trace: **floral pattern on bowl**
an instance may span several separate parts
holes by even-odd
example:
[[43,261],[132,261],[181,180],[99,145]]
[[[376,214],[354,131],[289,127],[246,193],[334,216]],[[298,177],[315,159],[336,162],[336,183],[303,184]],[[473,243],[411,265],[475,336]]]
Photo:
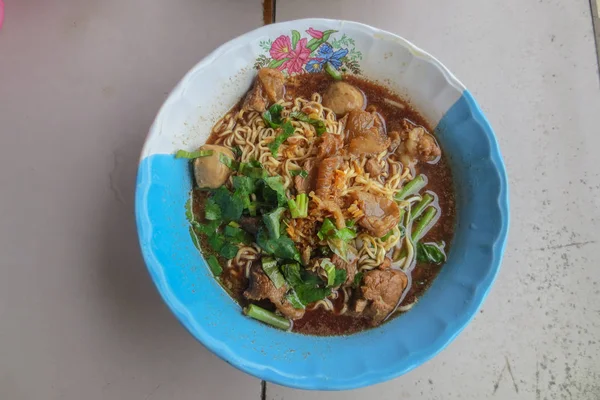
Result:
[[260,42],[260,48],[269,55],[262,54],[256,60],[254,66],[257,70],[264,67],[276,68],[289,75],[298,74],[306,72],[320,72],[325,69],[333,69],[343,72],[350,72],[356,74],[361,74],[361,68],[359,62],[363,57],[362,52],[356,49],[354,39],[344,34],[335,39],[338,30],[329,30],[321,31],[311,27],[305,31],[311,39],[302,36],[300,32],[293,29],[291,35],[281,35],[274,40],[269,39]]

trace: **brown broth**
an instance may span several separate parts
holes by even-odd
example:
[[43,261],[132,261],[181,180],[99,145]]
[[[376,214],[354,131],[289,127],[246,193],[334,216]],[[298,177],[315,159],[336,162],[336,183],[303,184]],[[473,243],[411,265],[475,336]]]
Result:
[[[455,223],[455,202],[452,175],[442,148],[442,157],[434,163],[417,163],[415,172],[426,175],[429,181],[424,190],[434,192],[437,196],[439,218],[437,222],[421,241],[426,242],[445,242],[447,253],[452,240]],[[385,121],[388,132],[399,128],[405,119],[424,128],[431,133],[431,128],[421,115],[404,100],[378,84],[355,76],[344,76],[344,80],[362,90],[367,100],[367,109],[381,114]],[[351,334],[371,327],[368,319],[348,313],[340,316],[320,308],[306,312],[303,318],[294,321],[292,330],[298,333],[323,336]],[[290,78],[286,86],[286,98],[291,99],[299,96],[310,98],[313,93],[323,93],[333,80],[327,74],[304,74]],[[400,306],[412,303],[415,299],[420,297],[431,284],[443,266],[418,263],[411,273],[412,282]],[[224,288],[244,307],[248,302],[243,296],[243,292],[248,283],[242,271],[237,271],[236,277],[224,267],[224,272],[219,279]],[[199,220],[203,220],[203,204],[206,195],[203,191],[195,190],[193,213]],[[201,237],[201,245],[204,253],[211,254],[205,237]],[[273,309],[272,305],[268,301],[258,303],[265,308]],[[391,100],[404,106],[400,107],[386,102],[385,99]],[[342,306],[333,301],[338,311]],[[225,259],[219,258],[220,263],[225,266]],[[240,108],[240,104],[234,106],[234,110]],[[208,143],[212,142],[215,138],[209,138]],[[391,318],[399,314],[395,313]]]

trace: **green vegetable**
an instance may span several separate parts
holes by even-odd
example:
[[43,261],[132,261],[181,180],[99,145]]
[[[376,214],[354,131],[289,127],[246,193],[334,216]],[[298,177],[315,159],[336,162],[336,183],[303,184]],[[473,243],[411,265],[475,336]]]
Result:
[[295,170],[290,170],[289,172],[291,176],[296,177],[294,176],[299,176],[303,178],[305,178],[308,176],[308,172],[305,170],[301,169],[297,169]]
[[223,245],[219,251],[219,254],[225,258],[229,259],[233,259],[236,256],[239,249],[238,246],[230,242],[224,241]]
[[359,287],[363,277],[363,272],[359,272],[355,275],[352,286],[355,288]]
[[265,203],[274,207],[279,207],[287,205],[287,197],[286,197],[283,179],[279,176],[274,176],[270,177],[263,178],[259,186],[261,187],[262,197]]
[[239,172],[244,175],[251,178],[256,179],[260,179],[268,176],[267,172],[263,168],[262,166],[255,166],[250,163],[245,163],[240,163]]
[[268,148],[269,148],[273,156],[277,156],[278,150],[282,143],[284,143],[288,138],[294,134],[295,130],[294,126],[287,120],[282,126],[282,133],[276,136],[272,142],[268,144]]
[[219,276],[223,271],[223,270],[217,258],[213,255],[211,255],[210,257],[209,255],[207,262],[210,269],[214,276]]
[[220,220],[215,220],[217,221],[210,221],[204,224],[196,223],[192,223],[192,224],[196,229],[199,233],[202,233],[208,236],[214,235],[219,226],[221,222]]
[[295,199],[288,199],[288,206],[290,210],[292,218],[306,218],[308,215],[308,196],[304,193],[302,193],[297,195]]
[[193,244],[198,250],[202,250],[201,249],[199,241],[198,236],[194,230],[194,229],[191,225],[188,229],[189,234]]
[[420,215],[423,211],[434,199],[434,198],[431,194],[427,193],[425,193],[422,198],[411,210],[410,216],[411,220],[413,220],[420,216]]
[[306,270],[302,270],[298,263],[283,265],[281,269],[287,283],[292,289],[287,298],[295,308],[301,308],[293,303],[296,301],[301,304],[303,309],[306,305],[325,298],[331,294],[331,290],[326,287],[322,287],[323,283],[321,279],[314,275],[307,273]]
[[307,305],[325,298],[331,294],[331,289],[326,287],[321,287],[314,283],[307,282],[294,288],[299,300],[305,305]]
[[340,239],[344,241],[348,241],[356,237],[356,233],[354,229],[348,227],[338,230],[330,218],[325,218],[321,227],[317,234],[320,240],[331,239]]
[[324,257],[329,257],[334,254],[328,246],[320,246],[319,249],[319,253]]
[[280,207],[269,213],[263,214],[262,218],[264,223],[268,230],[270,239],[278,239],[280,236],[280,221],[281,217],[285,211],[285,208]]
[[240,164],[226,155],[220,152],[219,157],[219,161],[230,169],[236,172],[239,168]]
[[261,261],[262,267],[263,270],[273,283],[276,288],[278,289],[285,285],[285,280],[283,274],[280,272],[275,259],[268,257],[263,257]]
[[409,196],[418,193],[427,183],[427,178],[423,175],[419,175],[405,185],[400,192],[395,195],[395,200],[399,201],[404,199]]
[[328,259],[324,259],[323,261],[322,259],[320,266],[326,271],[327,275],[327,286],[329,287],[333,286],[334,282],[335,282],[336,272],[335,265]]
[[393,230],[391,230],[387,233],[382,237],[381,236],[381,241],[385,242],[385,240],[386,242],[393,233]]
[[205,212],[205,217],[207,220],[214,221],[221,220],[222,216],[220,207],[219,206],[215,201],[216,200],[212,197],[207,200],[204,210]]
[[422,217],[418,220],[416,222],[413,226],[411,237],[413,241],[417,242],[416,241],[426,234],[425,230],[429,225],[437,213],[437,209],[432,206],[426,209]]
[[327,242],[331,250],[345,261],[349,262],[350,258],[356,255],[357,251],[353,246],[349,245],[347,241],[340,239],[328,239]]
[[334,282],[332,286],[334,287],[338,287],[339,286],[345,282],[347,278],[347,271],[343,269],[336,269]]
[[305,309],[305,305],[303,304],[295,291],[296,290],[291,289],[287,294],[286,296],[286,300],[296,309]]
[[214,201],[220,208],[223,219],[227,221],[235,221],[239,220],[244,209],[244,200],[242,194],[236,191],[233,195],[225,186],[222,186],[213,192],[213,197]]
[[443,263],[446,259],[446,255],[444,251],[444,245],[431,242],[432,243],[417,243],[417,260],[420,262],[424,262],[432,264],[439,264]]
[[341,74],[331,63],[327,62],[325,64],[325,70],[333,79],[338,81],[342,80],[342,76]]
[[306,123],[308,123],[314,127],[316,132],[319,137],[326,131],[326,126],[324,120],[310,118],[307,114],[299,111],[294,111],[290,113],[290,117]]
[[251,194],[255,192],[257,187],[256,184],[256,180],[250,177],[246,176],[238,175],[234,175],[232,179],[234,189],[242,191],[246,194]]
[[319,239],[323,240],[328,237],[334,235],[336,230],[337,230],[335,225],[334,224],[331,219],[327,218],[325,218],[323,222],[321,227],[316,235],[320,238]]
[[286,280],[291,287],[295,287],[295,286],[303,284],[303,281],[301,275],[301,271],[299,263],[292,263],[290,264],[286,264],[281,266],[281,270]]
[[253,304],[250,304],[248,307],[244,308],[244,314],[250,317],[270,325],[274,327],[279,329],[286,330],[290,329],[291,325],[289,320],[270,311],[264,309],[260,307]]
[[232,225],[233,223],[228,224],[230,225],[226,225],[223,232],[228,241],[238,244],[241,243],[245,244],[249,244],[253,241],[249,234],[238,226],[237,227]]
[[175,154],[175,158],[179,159],[180,158],[193,159],[203,157],[210,156],[214,153],[213,152],[212,150],[206,150],[194,151],[190,152],[183,150],[178,150]]
[[264,112],[262,116],[265,123],[267,125],[274,129],[275,129],[282,125],[283,121],[281,114],[283,110],[283,106],[279,104],[273,104],[268,110]]
[[240,157],[242,155],[242,151],[240,147],[237,145],[232,148],[232,150],[233,152],[236,157]]
[[271,254],[278,258],[286,259],[301,262],[300,254],[293,241],[287,235],[281,235],[277,240],[270,239],[267,233],[262,226],[257,233],[256,242],[267,254]]

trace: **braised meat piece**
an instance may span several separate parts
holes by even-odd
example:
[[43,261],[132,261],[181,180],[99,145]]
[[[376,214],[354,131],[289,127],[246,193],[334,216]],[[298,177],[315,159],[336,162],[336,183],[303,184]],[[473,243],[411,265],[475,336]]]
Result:
[[372,324],[376,325],[383,321],[396,307],[404,290],[408,284],[408,278],[403,272],[393,269],[387,269],[383,270],[375,269],[365,273],[360,289],[362,295],[356,302],[355,309],[358,313],[361,308],[364,314],[372,318]]
[[348,151],[353,155],[361,155],[366,154],[375,155],[387,149],[390,144],[390,140],[386,135],[384,126],[381,117],[376,113],[371,113],[360,110],[353,110],[348,115],[348,119],[345,127],[347,138]]
[[365,167],[366,172],[369,173],[371,178],[378,178],[382,171],[382,169],[379,163],[376,159],[371,158],[366,162]]
[[316,166],[316,162],[314,158],[308,158],[302,166],[303,170],[307,171],[308,174],[306,178],[298,175],[294,177],[294,185],[296,189],[297,193],[308,193],[315,188],[318,169]]
[[269,105],[275,103],[283,98],[285,90],[285,77],[282,72],[277,69],[267,68],[263,68],[258,71],[257,77],[251,90],[247,95],[243,105],[243,108],[260,112],[265,112]]
[[441,150],[434,137],[426,131],[423,127],[412,124],[407,121],[403,121],[403,131],[398,134],[400,141],[399,145],[393,150],[390,147],[390,151],[396,151],[400,156],[404,164],[407,164],[418,160],[420,161],[429,162],[434,160],[441,155]]
[[264,272],[260,264],[258,263],[254,263],[251,268],[250,275],[250,283],[244,294],[247,299],[256,301],[266,299],[270,300],[281,313],[287,317],[294,320],[303,317],[305,311],[302,309],[296,309],[286,300],[285,296],[287,289],[285,286],[277,289],[269,278]]
[[317,196],[324,200],[328,199],[331,195],[333,190],[335,176],[335,172],[342,163],[342,157],[338,156],[323,159],[320,163],[316,182],[316,192]]
[[400,222],[400,211],[396,202],[385,197],[376,195],[362,191],[357,191],[350,194],[351,198],[356,202],[358,207],[365,215],[358,220],[358,224],[367,230],[375,237],[381,237],[386,234]]

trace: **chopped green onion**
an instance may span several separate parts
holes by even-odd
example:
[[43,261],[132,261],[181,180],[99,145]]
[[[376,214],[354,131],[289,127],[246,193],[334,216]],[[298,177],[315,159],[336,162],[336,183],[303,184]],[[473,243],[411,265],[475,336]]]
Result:
[[302,193],[297,195],[295,199],[288,199],[288,206],[290,210],[292,218],[306,218],[308,215],[308,196],[304,193]]
[[327,275],[327,286],[330,287],[334,285],[336,274],[336,269],[334,264],[328,259],[323,259],[321,262],[320,266],[326,271]]
[[399,201],[404,199],[409,196],[419,192],[427,183],[427,178],[423,175],[419,175],[406,184],[395,196],[395,200]]
[[276,136],[274,140],[266,146],[270,149],[273,156],[277,157],[278,150],[281,144],[283,144],[288,138],[294,134],[295,129],[291,123],[288,121],[282,125],[282,133]]
[[309,124],[313,126],[318,136],[322,136],[321,135],[326,132],[326,126],[323,120],[311,118],[306,114],[302,112],[298,111],[294,111],[290,113],[290,117]]
[[295,170],[290,170],[289,172],[291,176],[296,177],[294,176],[299,176],[303,178],[305,178],[308,176],[308,172],[305,170],[301,169],[297,169]]
[[333,79],[338,81],[342,80],[342,76],[341,74],[331,63],[327,62],[325,64],[325,70]]
[[262,268],[267,276],[270,278],[276,288],[278,289],[285,285],[285,279],[283,275],[278,268],[276,260],[272,258],[268,257],[263,257],[261,261],[262,265]]
[[427,193],[425,194],[424,194],[420,202],[419,202],[411,209],[411,213],[410,214],[411,220],[413,220],[420,216],[420,215],[424,210],[434,199],[434,198],[431,194]]
[[208,258],[207,262],[210,269],[214,276],[219,276],[223,271],[223,270],[217,258],[213,255],[212,255]]
[[180,158],[193,159],[203,157],[210,156],[214,153],[213,152],[212,150],[203,150],[190,152],[183,150],[178,150],[175,154],[175,158],[179,159]]
[[291,325],[289,320],[270,311],[264,309],[260,307],[253,304],[250,304],[248,307],[244,308],[244,314],[250,317],[270,325],[279,329],[286,330],[290,329]]
[[382,237],[381,236],[381,241],[383,242],[387,241],[392,234],[393,234],[393,230],[391,230],[387,233]]
[[426,209],[422,217],[417,221],[412,231],[411,239],[415,242],[420,239],[427,232],[423,231],[426,229],[437,213],[437,209],[432,206]]

